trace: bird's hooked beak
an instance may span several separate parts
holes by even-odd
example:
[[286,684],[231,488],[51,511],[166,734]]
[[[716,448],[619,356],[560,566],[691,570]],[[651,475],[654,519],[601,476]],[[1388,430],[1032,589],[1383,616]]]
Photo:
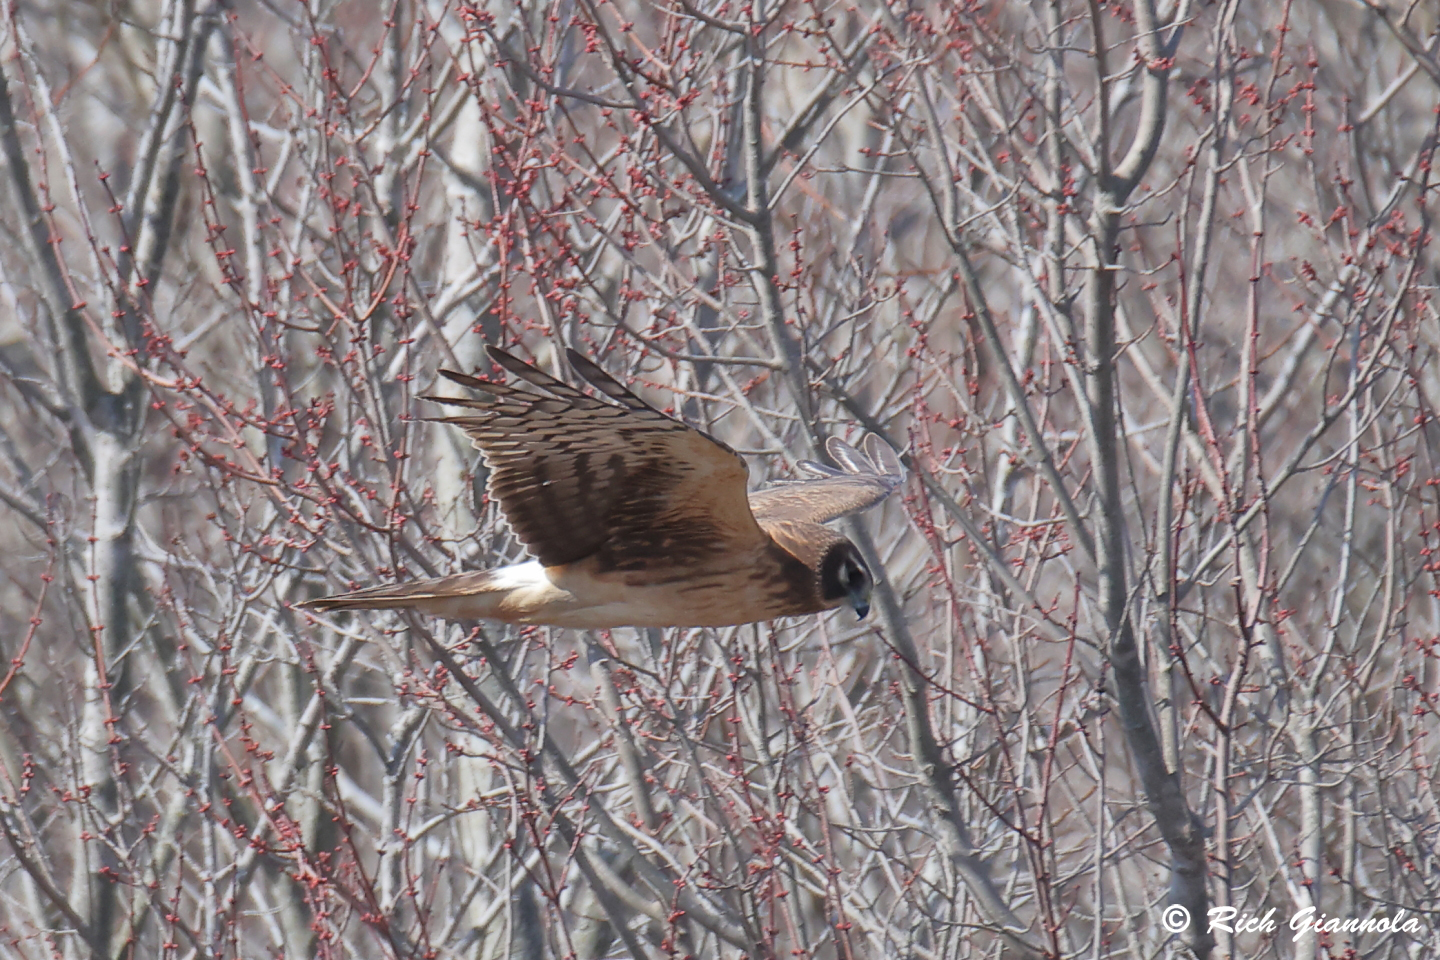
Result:
[[870,590],[868,584],[858,586],[850,591],[848,595],[851,604],[859,620],[864,620],[870,611]]

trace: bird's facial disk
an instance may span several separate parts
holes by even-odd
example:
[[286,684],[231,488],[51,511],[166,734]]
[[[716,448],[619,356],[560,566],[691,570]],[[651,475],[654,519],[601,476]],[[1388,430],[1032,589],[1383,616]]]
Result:
[[827,605],[834,606],[847,602],[862,620],[869,613],[873,578],[863,558],[853,544],[846,540],[834,545],[826,554],[819,568],[820,592]]
[[845,589],[847,599],[859,618],[863,620],[869,614],[872,585],[872,578],[861,559],[845,559],[840,571],[840,580]]

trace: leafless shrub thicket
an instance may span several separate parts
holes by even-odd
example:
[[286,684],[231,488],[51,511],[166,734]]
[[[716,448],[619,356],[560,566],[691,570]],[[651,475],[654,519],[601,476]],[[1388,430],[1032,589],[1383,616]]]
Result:
[[[1440,324],[1432,243],[1440,55],[1435,6],[1421,2],[825,3],[719,0],[497,3],[153,0],[99,4],[18,2],[0,26],[0,492],[4,562],[0,680],[0,954],[19,957],[870,958],[1258,956],[1433,957],[1440,953],[1440,809],[1437,803]],[[847,528],[885,575],[873,624],[846,614],[735,629],[579,633],[295,611],[295,602],[348,587],[495,564],[519,556],[463,437],[424,422],[437,369],[481,366],[485,341],[552,365],[571,343],[657,402],[749,454],[756,479],[785,476],[828,437],[878,432],[907,455],[906,493]],[[1325,917],[1412,920],[1398,932],[1287,929],[1305,908]],[[1207,909],[1274,912],[1277,931],[1211,931]]]

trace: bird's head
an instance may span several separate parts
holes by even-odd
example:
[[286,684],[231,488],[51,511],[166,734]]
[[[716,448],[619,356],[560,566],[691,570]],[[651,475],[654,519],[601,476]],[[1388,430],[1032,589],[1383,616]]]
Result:
[[872,576],[864,560],[854,545],[849,540],[842,540],[827,552],[820,567],[820,579],[821,593],[825,600],[848,602],[861,620],[868,615],[873,582]]

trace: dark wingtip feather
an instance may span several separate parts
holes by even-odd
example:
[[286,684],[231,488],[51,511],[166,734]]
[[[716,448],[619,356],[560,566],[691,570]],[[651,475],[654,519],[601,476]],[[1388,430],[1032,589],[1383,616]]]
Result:
[[544,372],[537,367],[521,360],[504,350],[487,344],[486,350],[491,359],[514,376],[557,397],[573,400],[585,401],[591,399],[564,381]]
[[[423,401],[476,409],[491,409],[493,401],[480,400],[469,398],[446,397],[431,395],[424,395],[419,398]],[[427,422],[440,422],[446,418],[426,417],[421,417],[420,420]]]
[[470,388],[484,391],[493,382],[475,376],[441,368],[438,373],[451,381]]
[[503,368],[512,372],[517,372],[515,368],[535,369],[528,364],[501,348],[492,344],[486,344],[484,348],[487,356],[495,363]]
[[487,354],[492,361],[513,375],[525,381],[548,390],[553,390],[558,387],[563,391],[571,389],[567,384],[542,371],[535,365],[522,360],[502,348],[487,344],[485,348]]
[[[545,395],[511,384],[477,377],[446,369],[438,370],[440,375],[462,386],[493,398],[505,398],[518,397],[528,401],[542,399]],[[562,383],[552,380],[533,368],[526,367],[525,380],[552,393],[571,389]],[[448,404],[476,407],[489,405],[487,401],[477,401],[472,399],[435,396],[426,396],[421,399]]]
[[589,358],[570,347],[566,347],[565,352],[567,361],[572,368],[583,377],[588,380],[590,374],[597,371],[604,375],[604,371]]
[[566,355],[571,368],[583,379],[598,391],[632,409],[641,410],[652,410],[653,408],[637,395],[627,388],[614,377],[587,357],[571,348],[566,348]]

